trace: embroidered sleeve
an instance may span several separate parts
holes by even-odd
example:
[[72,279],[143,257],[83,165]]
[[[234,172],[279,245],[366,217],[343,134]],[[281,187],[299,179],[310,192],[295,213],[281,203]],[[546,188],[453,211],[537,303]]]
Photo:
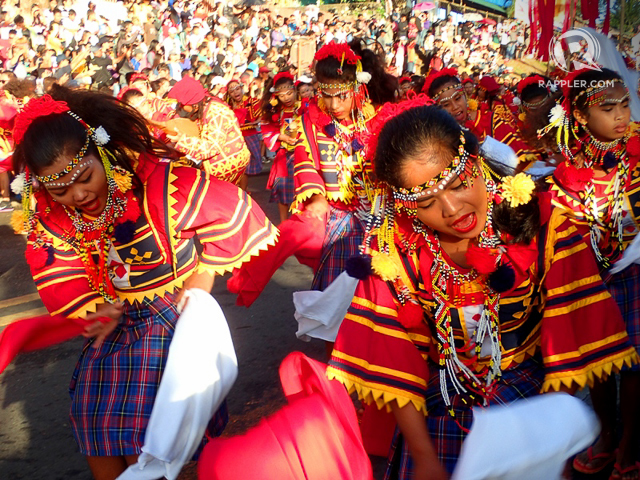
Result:
[[319,171],[320,167],[320,162],[318,156],[315,152],[317,145],[315,145],[315,136],[313,135],[311,122],[305,122],[303,119],[302,131],[300,134],[300,144],[295,148],[294,169],[294,176],[295,196],[294,201],[291,207],[293,212],[300,212],[305,201],[315,194],[327,195],[324,181]]
[[90,286],[87,274],[83,262],[78,254],[47,230],[53,244],[53,262],[48,265],[30,265],[32,275],[42,301],[51,315],[61,315],[71,318],[83,317],[90,313],[95,312],[98,305],[104,303],[104,299]]
[[387,284],[378,278],[373,276],[360,282],[350,308],[338,334],[327,372],[329,377],[338,380],[346,386],[350,392],[356,392],[365,403],[374,403],[380,408],[391,410],[390,403],[395,400],[401,408],[411,402],[419,411],[426,413],[426,403],[425,398],[429,373],[426,359],[429,340],[427,327],[424,325],[415,330],[407,331],[397,320],[398,314],[396,302]]
[[613,372],[617,371],[625,364],[630,365],[638,361],[638,357],[628,338],[622,318],[617,305],[608,292],[598,272],[594,256],[586,240],[588,234],[555,209],[549,222],[543,226],[546,231],[545,271],[543,285],[546,295],[542,324],[542,353],[546,373],[542,391],[557,390],[563,385],[570,387],[575,383],[579,386],[592,385],[596,378],[600,379]]
[[188,137],[183,135],[176,144],[176,148],[192,159],[202,163],[203,169],[208,173],[222,180],[233,182],[237,181],[246,168],[249,162],[250,154],[243,137],[236,117],[232,110],[222,103],[212,102],[207,106],[207,110],[201,131],[200,137]]
[[514,151],[520,162],[532,162],[541,158],[541,155],[536,153],[522,138],[515,127],[516,120],[511,112],[506,107],[498,105],[493,112],[492,119],[491,136],[497,140],[511,147]]
[[278,231],[251,197],[234,185],[219,180],[199,170],[187,167],[173,167],[169,175],[169,223],[172,235],[176,238],[189,238],[195,235],[204,248],[200,256],[199,269],[220,275],[231,271],[276,242]]

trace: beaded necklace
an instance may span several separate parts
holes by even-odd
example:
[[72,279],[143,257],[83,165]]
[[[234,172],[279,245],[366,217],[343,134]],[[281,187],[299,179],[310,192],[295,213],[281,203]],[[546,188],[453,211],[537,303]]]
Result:
[[[484,404],[491,393],[491,386],[501,375],[501,358],[502,350],[499,327],[499,310],[500,294],[492,290],[480,275],[473,269],[463,274],[449,264],[444,257],[437,234],[425,228],[421,231],[434,258],[431,268],[431,292],[437,303],[434,319],[436,331],[438,360],[441,393],[450,415],[455,416],[448,390],[449,385],[453,386],[457,394],[461,395],[464,401],[474,403],[479,398],[484,399]],[[475,338],[475,350],[474,361],[479,356],[485,339],[489,338],[491,350],[489,367],[475,374],[459,357],[456,349],[454,333],[451,323],[451,309],[456,307],[459,300],[460,286],[479,280],[483,287],[484,302],[481,317],[474,332],[469,334]],[[490,223],[490,218],[488,214],[485,230]]]

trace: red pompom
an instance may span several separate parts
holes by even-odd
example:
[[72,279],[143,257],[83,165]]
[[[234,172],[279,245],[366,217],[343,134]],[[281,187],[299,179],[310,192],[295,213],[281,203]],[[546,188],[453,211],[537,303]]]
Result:
[[424,316],[424,312],[422,307],[412,301],[407,301],[404,305],[400,305],[398,309],[398,321],[406,328],[415,328],[421,325],[423,321]]
[[469,265],[476,270],[479,274],[484,275],[490,274],[496,270],[497,266],[496,264],[498,256],[497,252],[493,251],[488,248],[483,248],[474,243],[470,244],[466,254],[466,259]]
[[42,247],[36,247],[32,244],[28,244],[25,252],[25,256],[28,264],[35,269],[39,269],[45,266],[48,258],[48,252],[46,248]]
[[632,156],[636,156],[640,155],[640,137],[638,136],[634,136],[630,138],[626,144],[626,147],[628,155]]
[[578,168],[566,162],[564,162],[558,166],[554,173],[555,178],[559,181],[562,186],[575,191],[583,190],[586,185],[593,177],[593,170],[590,168]]
[[538,85],[547,88],[546,83],[548,82],[541,76],[536,74],[531,76],[527,77],[519,82],[517,86],[517,91],[520,96],[523,90],[530,85]]
[[138,201],[136,197],[132,195],[128,200],[126,208],[122,217],[122,223],[129,221],[135,222],[139,218],[141,213]]

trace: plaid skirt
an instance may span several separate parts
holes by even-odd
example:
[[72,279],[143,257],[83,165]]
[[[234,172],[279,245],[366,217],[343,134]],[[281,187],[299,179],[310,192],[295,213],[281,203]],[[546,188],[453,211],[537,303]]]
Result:
[[261,173],[263,167],[262,163],[261,144],[262,138],[261,134],[257,134],[253,135],[244,137],[245,142],[251,154],[250,161],[245,171],[246,175],[256,175]]
[[295,191],[294,178],[294,150],[286,153],[287,177],[276,177],[271,190],[270,202],[275,202],[288,205],[293,203]]
[[[636,264],[632,264],[621,272],[609,276],[604,279],[609,292],[618,305],[622,315],[631,344],[635,347],[636,351],[640,354],[640,265]],[[623,367],[623,370],[640,371],[640,365],[636,364],[631,367]]]
[[[71,380],[70,393],[72,399],[70,416],[73,432],[81,453],[90,456],[140,455],[148,422],[167,358],[170,344],[179,315],[171,294],[163,298],[156,296],[154,300],[125,305],[121,322],[97,349],[91,348],[94,339],[89,339],[83,349]],[[209,424],[207,436],[215,436],[221,434],[228,420],[227,405],[223,404]]]
[[331,205],[329,218],[323,244],[321,259],[312,283],[312,289],[322,291],[334,281],[346,268],[346,261],[351,257],[359,253],[359,248],[364,240],[365,228],[362,222],[353,212],[339,209]]
[[[456,416],[455,420],[450,416],[442,399],[438,372],[435,367],[430,369],[430,376],[427,388],[427,405],[428,415],[425,419],[432,443],[444,468],[451,474],[455,467],[466,433],[471,427],[473,417],[471,408],[464,404],[453,388],[448,389]],[[503,372],[502,378],[495,388],[495,394],[489,405],[505,405],[521,399],[539,394],[544,378],[544,370],[541,359],[532,358],[512,369]],[[413,476],[413,464],[407,442],[406,443],[397,427],[388,458],[388,464],[384,480],[411,480]],[[461,429],[457,421],[466,430]]]

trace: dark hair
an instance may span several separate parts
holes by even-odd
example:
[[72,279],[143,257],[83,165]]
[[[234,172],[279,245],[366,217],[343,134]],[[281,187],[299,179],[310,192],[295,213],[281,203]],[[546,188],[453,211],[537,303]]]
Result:
[[282,103],[277,96],[275,98],[277,102],[275,106],[270,103],[272,94],[271,92],[271,88],[276,88],[288,84],[294,85],[294,83],[291,79],[284,77],[286,78],[280,78],[274,85],[273,78],[269,78],[265,84],[261,104],[261,108],[263,112],[263,119],[270,123],[272,115],[280,111],[282,107]]
[[[151,136],[145,120],[139,112],[112,96],[92,91],[73,90],[57,85],[53,85],[49,94],[56,100],[65,101],[71,110],[90,126],[94,127],[103,126],[109,135],[110,140],[106,147],[115,159],[115,163],[133,174],[134,189],[137,195],[141,195],[142,187],[133,167],[138,154],[148,153],[163,158],[176,159],[181,156],[177,151]],[[30,124],[20,144],[16,146],[13,158],[15,172],[22,172],[27,165],[30,170],[36,173],[42,169],[53,164],[61,155],[76,155],[86,140],[87,131],[81,123],[66,113],[60,113],[37,118]],[[91,140],[88,153],[97,154],[97,147]]]
[[546,85],[550,85],[552,81],[549,77],[540,75],[533,73],[524,78],[527,78],[538,75],[544,79],[545,85],[540,85],[538,82],[530,84],[525,87],[520,94],[520,99],[524,102],[530,102],[537,97],[541,96],[545,96],[550,95]]
[[[572,111],[575,109],[586,115],[588,111],[588,95],[581,95],[576,102],[575,98],[587,88],[594,83],[616,80],[621,80],[620,75],[614,71],[603,67],[601,70],[588,70],[576,76],[571,83],[569,91],[570,114],[572,117]],[[555,106],[556,102],[551,100],[556,97],[551,97],[547,103],[527,116],[527,121],[524,128],[523,135],[525,139],[530,139],[537,138],[537,132],[549,124],[549,116],[551,109]],[[544,146],[557,152],[557,129],[553,128],[546,135],[542,137],[541,142]],[[560,95],[557,100],[560,104],[564,99],[564,96]]]
[[[380,132],[374,160],[374,167],[377,178],[395,187],[404,186],[403,169],[408,159],[422,154],[426,149],[442,153],[440,158],[452,158],[457,154],[460,142],[460,136],[464,131],[465,141],[465,150],[472,155],[477,155],[479,151],[479,144],[477,139],[470,131],[462,129],[451,115],[439,106],[419,106],[405,111],[388,121]],[[500,231],[512,235],[515,243],[528,243],[539,233],[540,217],[537,198],[535,195],[530,203],[513,208],[507,202],[502,202],[494,207],[493,217],[494,227]],[[488,158],[484,162],[500,177],[513,174],[504,167]]]
[[356,81],[356,65],[352,65],[344,62],[342,66],[342,75],[338,71],[340,68],[340,60],[331,56],[318,61],[315,67],[315,72],[317,79],[321,82],[329,80],[338,80],[347,83]]
[[134,98],[143,97],[143,95],[141,91],[134,88],[131,88],[125,92],[121,99],[121,101],[129,105],[130,105],[130,101]]
[[440,88],[449,83],[453,83],[453,84],[457,85],[461,83],[457,77],[450,75],[444,75],[433,80],[429,88],[427,93],[429,97],[433,98],[435,94]]
[[365,47],[365,42],[361,39],[357,38],[348,44],[356,55],[360,56],[363,70],[371,75],[371,79],[367,86],[370,100],[375,105],[381,105],[388,102],[393,102],[395,99],[395,93],[397,89],[397,78],[393,75],[389,74],[385,72],[385,59],[372,50]]

